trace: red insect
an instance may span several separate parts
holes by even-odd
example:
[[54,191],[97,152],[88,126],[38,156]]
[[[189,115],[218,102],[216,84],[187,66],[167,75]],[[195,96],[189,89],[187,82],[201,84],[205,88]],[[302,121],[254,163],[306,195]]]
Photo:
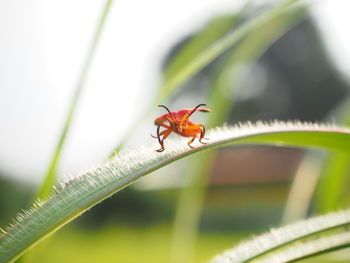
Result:
[[[204,125],[200,124],[196,124],[188,120],[192,114],[197,111],[206,112],[210,112],[211,110],[207,108],[199,108],[202,106],[206,106],[206,104],[200,104],[192,109],[183,109],[176,112],[175,111],[171,112],[166,106],[162,105],[157,105],[164,108],[169,112],[155,119],[154,124],[158,126],[157,129],[157,136],[150,135],[154,138],[157,138],[161,146],[162,147],[156,151],[160,152],[164,151],[164,140],[173,132],[174,132],[181,136],[186,137],[191,137],[191,139],[188,143],[189,147],[194,148],[191,144],[197,138],[199,138],[199,142],[203,144],[207,144],[201,140],[207,138],[204,138],[205,134],[205,129]],[[160,130],[161,127],[165,128],[165,130],[161,131]]]

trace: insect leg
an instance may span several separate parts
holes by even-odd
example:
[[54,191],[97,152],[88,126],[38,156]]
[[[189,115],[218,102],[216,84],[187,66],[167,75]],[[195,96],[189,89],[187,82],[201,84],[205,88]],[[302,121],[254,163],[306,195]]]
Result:
[[199,142],[203,144],[208,144],[206,142],[202,142],[202,138],[203,139],[209,140],[206,138],[204,138],[205,134],[205,128],[202,124],[201,128],[203,129],[200,129],[200,135]]
[[197,105],[190,113],[187,112],[183,117],[179,124],[180,126],[181,131],[184,127],[184,124],[189,118],[197,109],[198,108],[201,106],[206,106],[206,104],[201,104]]
[[161,148],[156,150],[158,152],[163,152],[165,149],[163,141],[161,141],[160,145],[161,143]]
[[163,127],[167,129],[171,128],[170,127],[169,125],[162,123],[158,125],[157,132],[157,136],[155,136],[152,134],[151,133],[151,137],[156,138],[160,137],[159,136],[159,135],[163,135],[163,133],[164,131],[159,133],[159,126]]
[[[171,134],[172,130],[170,129],[169,129],[162,131],[159,135],[159,127],[157,130],[158,137],[157,137],[159,142],[161,146],[161,148],[155,151],[160,152],[161,152],[165,150],[164,143],[164,139],[165,139]],[[163,136],[163,137],[161,140],[160,137],[162,134]]]
[[188,146],[193,149],[194,148],[196,147],[191,146],[191,142],[192,144],[196,137],[197,136],[195,136],[193,137],[192,138],[188,143]]
[[179,124],[179,130],[181,131],[185,128],[184,123],[185,122],[188,120],[189,116],[189,115],[187,112],[183,117]]
[[162,126],[158,125],[157,130],[157,137],[155,138],[157,138],[159,143],[162,145],[161,143],[160,134],[160,127]]

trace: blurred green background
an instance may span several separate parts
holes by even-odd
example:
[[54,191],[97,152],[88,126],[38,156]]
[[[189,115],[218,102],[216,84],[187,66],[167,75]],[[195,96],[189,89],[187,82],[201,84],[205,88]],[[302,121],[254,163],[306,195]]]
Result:
[[[202,173],[207,175],[203,192],[203,203],[198,225],[198,236],[195,235],[193,261],[189,257],[188,262],[207,262],[215,255],[247,238],[283,224],[317,214],[349,206],[347,156],[337,165],[343,176],[330,193],[323,188],[331,181],[324,166],[329,160],[327,154],[321,151],[307,152],[301,149],[250,146],[242,148],[223,148],[212,154],[208,162],[200,162],[194,167],[195,159],[181,161],[159,171],[101,203],[56,234],[40,248],[26,258],[27,262],[171,262],[174,248],[174,222],[184,186],[191,183],[192,173]],[[293,15],[285,16],[254,32],[224,53],[183,84],[175,93],[166,97],[165,105],[172,109],[189,108],[205,102],[214,112],[205,116],[196,115],[192,118],[211,127],[224,123],[233,124],[246,121],[293,120],[346,123],[349,87],[346,71],[333,57],[327,38],[332,34],[322,34],[322,13],[316,3],[309,10],[303,7]],[[242,0],[242,7],[229,9],[201,17],[203,24],[188,32],[188,28],[160,54],[161,60],[152,63],[159,65],[158,76],[169,76],[207,46],[266,9],[274,2],[266,1],[262,4],[247,4]],[[29,178],[41,169],[28,170],[28,177],[19,179],[25,172],[7,167],[22,166],[19,158],[11,165],[0,166],[0,225],[4,226],[22,209],[30,207],[37,188],[41,174]],[[97,150],[99,157],[86,156],[85,161],[71,159],[73,149],[78,149],[77,154],[85,151],[84,147],[70,148],[68,155],[63,154],[65,168],[59,172],[73,173],[102,159],[101,155],[107,156],[121,137],[114,138],[113,143],[99,139],[104,134],[97,134],[95,138],[83,138],[94,141],[94,147],[103,146]],[[136,119],[146,106],[138,103],[143,100],[150,101],[160,93],[148,84],[146,92],[135,92],[134,97],[125,98],[130,108],[113,113],[115,122],[120,124],[119,117],[130,113],[130,119]],[[134,134],[128,143],[132,146],[152,142],[149,133],[155,130],[151,120],[164,112],[158,109],[134,127]],[[314,262],[347,262],[348,250],[307,261]],[[140,67],[135,60],[138,53],[131,50],[129,58],[135,68]],[[79,126],[80,115],[89,115],[82,107],[72,124]],[[12,147],[4,144],[6,140],[16,141],[4,135],[1,139],[2,148]],[[325,207],[327,194],[334,196],[335,191],[337,196]],[[6,94],[11,87],[11,84],[1,86],[1,93]],[[50,146],[52,153],[58,132],[54,132]],[[123,98],[127,88],[116,90],[116,95]],[[303,186],[295,190],[296,176],[301,179]],[[11,134],[10,127],[3,121],[4,134]],[[12,119],[11,112],[3,111],[4,119]],[[117,127],[126,131],[125,126],[131,126],[132,120]],[[61,123],[64,118],[53,115],[54,122]],[[95,88],[100,93],[92,76],[90,89]],[[10,162],[4,150],[2,164]],[[108,70],[111,74],[122,75],[122,71]],[[62,101],[69,105],[70,96],[66,96]],[[110,48],[103,40],[101,50]],[[97,55],[97,61],[92,70],[101,66]],[[50,157],[45,157],[42,162],[48,164]],[[36,155],[36,147],[28,150]],[[77,128],[72,134],[79,137]],[[42,144],[49,139],[44,139],[36,144]],[[142,34],[135,31],[128,34]],[[80,131],[88,130],[85,126]]]

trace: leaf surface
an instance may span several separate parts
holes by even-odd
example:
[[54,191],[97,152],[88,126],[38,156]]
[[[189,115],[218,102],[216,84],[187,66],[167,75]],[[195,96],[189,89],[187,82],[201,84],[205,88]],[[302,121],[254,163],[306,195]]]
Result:
[[228,145],[239,146],[250,144],[259,144],[281,146],[304,147],[314,147],[340,151],[350,153],[350,131],[345,128],[305,123],[295,123],[273,122],[274,123],[243,124],[232,127],[220,127],[209,131],[207,136],[211,141],[206,145],[201,145],[194,149],[190,149],[182,138],[167,139],[165,152],[159,153],[155,151],[160,146],[141,147],[136,149],[123,151],[117,157],[107,161],[79,176],[61,183],[52,195],[44,202],[38,201],[34,204],[34,208],[19,214],[8,227],[2,230],[3,234],[0,238],[0,263],[7,262],[15,259],[42,240],[93,206],[147,174],[177,160],[201,151]]

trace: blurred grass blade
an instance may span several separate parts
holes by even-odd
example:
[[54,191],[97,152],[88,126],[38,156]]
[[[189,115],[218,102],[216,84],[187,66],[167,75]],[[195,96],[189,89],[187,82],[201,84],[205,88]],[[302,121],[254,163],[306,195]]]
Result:
[[166,68],[164,74],[164,81],[171,78],[176,75],[179,71],[193,60],[203,52],[207,50],[212,44],[221,38],[230,31],[232,31],[233,27],[239,22],[245,14],[250,4],[249,2],[239,10],[239,12],[235,14],[229,14],[220,16],[215,18],[207,23],[202,30],[201,30],[183,45],[178,52],[175,52],[175,56],[170,58],[171,60],[169,64]]
[[287,0],[289,1],[284,1],[280,4],[260,15],[245,23],[232,32],[215,42],[208,48],[206,49],[188,63],[182,67],[175,73],[170,76],[169,75],[165,78],[161,89],[159,93],[156,101],[163,101],[169,95],[167,94],[173,93],[174,89],[195,74],[225,51],[231,47],[253,30],[260,26],[262,24],[272,19],[278,15],[284,12],[291,6],[300,0]]
[[56,176],[57,168],[66,139],[68,133],[77,107],[78,101],[83,90],[92,62],[103,29],[112,4],[113,0],[107,0],[102,14],[99,20],[97,28],[95,32],[90,46],[85,59],[82,70],[79,77],[77,84],[67,115],[62,132],[61,131],[60,137],[53,156],[47,172],[42,184],[39,189],[36,197],[43,200],[49,195],[52,190],[52,188],[56,181]]
[[318,213],[330,212],[338,209],[342,207],[349,207],[348,200],[345,203],[343,199],[348,191],[350,170],[350,159],[348,155],[341,153],[333,153],[327,157],[325,162],[323,164],[323,169],[316,193],[316,202],[315,206]]
[[176,208],[171,245],[171,263],[183,262],[181,263],[193,262],[195,257],[195,247],[197,242],[198,230],[198,225],[201,217],[203,204],[206,192],[207,176],[208,170],[211,171],[213,151],[207,151],[202,153],[196,158],[194,157],[191,161],[186,173],[187,175],[185,186],[180,192]]
[[[324,251],[328,251],[334,249],[339,249],[349,245],[350,239],[349,233],[335,232],[334,231],[346,230],[344,228],[350,226],[350,210],[347,210],[313,218],[306,220],[277,229],[273,229],[267,233],[257,237],[221,254],[214,259],[211,263],[235,263],[252,262],[290,262],[299,258],[304,258],[308,256],[319,254]],[[328,233],[328,237],[323,236]]]
[[[323,170],[315,194],[315,207],[317,212],[322,213],[336,210],[342,208],[349,207],[347,195],[349,187],[350,164],[350,160],[349,156],[342,153],[331,153],[325,160],[323,164]],[[344,126],[350,126],[350,101],[346,100],[331,116],[338,116]]]
[[311,202],[313,195],[315,189],[319,178],[319,174],[321,173],[319,165],[319,160],[315,158],[314,153],[310,154],[310,153],[304,157],[296,173],[291,187],[289,191],[282,219],[282,225],[287,224],[301,220],[306,218],[309,211]]
[[[184,263],[193,261],[194,257],[194,253],[197,234],[197,226],[200,218],[202,207],[197,204],[202,204],[205,193],[205,174],[211,160],[211,151],[208,151],[200,156],[191,161],[188,174],[194,176],[186,178],[188,182],[180,192],[176,207],[171,245],[170,262],[176,263],[180,262]],[[164,75],[165,80],[169,78],[188,63],[218,38],[232,28],[241,19],[250,3],[249,3],[236,14],[220,17],[211,22],[200,32],[189,41],[180,51],[171,62]],[[210,102],[207,104],[216,109]]]
[[[212,109],[216,109],[208,116],[209,120],[206,126],[210,128],[219,125],[227,120],[233,105],[232,95],[235,88],[247,74],[256,62],[271,44],[299,21],[305,14],[305,8],[303,7],[279,15],[256,28],[234,49],[223,66],[219,68],[217,75],[213,79],[211,97],[208,103]],[[207,151],[199,156],[190,163],[190,171],[194,178],[190,181],[191,183],[181,191],[176,211],[174,226],[174,231],[172,245],[172,262],[191,262],[193,255],[195,244],[206,188],[206,184],[207,178],[210,172],[211,160],[215,153],[212,151]]]
[[284,34],[304,17],[306,12],[305,6],[291,10],[291,12],[285,12],[262,24],[250,33],[231,54],[221,69],[220,67],[217,74],[213,80],[212,87],[213,87],[210,99],[208,103],[215,110],[210,115],[207,125],[209,128],[214,127],[227,120],[234,102],[234,90],[236,86],[240,84],[250,71],[257,61],[274,42]]
[[234,31],[229,33],[217,40],[191,60],[180,68],[172,66],[179,69],[177,71],[171,70],[172,74],[168,73],[164,79],[157,95],[148,108],[134,123],[126,134],[125,138],[123,138],[113,150],[109,157],[111,158],[117,154],[123,147],[130,135],[136,130],[135,126],[148,115],[155,105],[164,104],[170,95],[174,94],[179,87],[186,81],[192,77],[202,69],[217,58],[226,51],[237,43],[243,38],[262,24],[274,18],[287,10],[300,1],[301,0],[285,0],[278,5],[255,17],[240,26]]
[[151,147],[126,151],[119,154],[117,158],[105,162],[82,175],[62,183],[46,201],[37,201],[31,210],[21,212],[6,228],[0,230],[0,263],[12,261],[60,228],[93,206],[147,174],[177,160],[201,151],[218,147],[230,145],[240,146],[248,144],[260,144],[267,145],[322,148],[350,153],[350,130],[344,128],[304,123],[291,123],[275,122],[270,124],[263,123],[253,124],[249,123],[233,127],[223,127],[208,131],[209,144],[190,149],[182,138],[170,139],[166,142],[166,151],[160,154],[154,150],[160,146],[156,144]]

